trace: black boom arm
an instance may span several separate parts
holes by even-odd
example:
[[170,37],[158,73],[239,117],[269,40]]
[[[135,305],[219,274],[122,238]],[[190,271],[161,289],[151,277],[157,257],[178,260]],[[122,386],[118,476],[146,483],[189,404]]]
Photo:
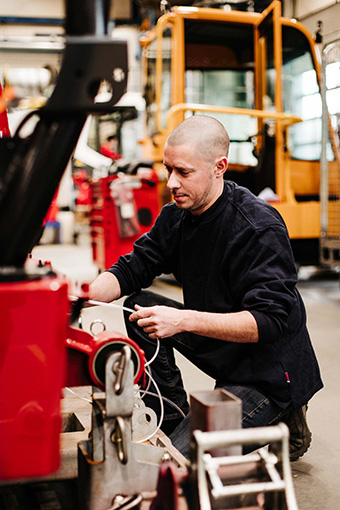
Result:
[[[65,0],[66,12],[66,42],[61,69],[54,92],[44,107],[35,112],[39,119],[32,134],[25,138],[20,138],[20,127],[12,138],[0,139],[0,266],[22,266],[34,241],[38,236],[44,219],[89,113],[108,113],[126,90],[127,78],[127,47],[125,42],[113,41],[107,34],[107,24],[110,2],[106,0]],[[100,83],[105,80],[112,88],[112,97],[107,103],[96,103],[95,99]]]

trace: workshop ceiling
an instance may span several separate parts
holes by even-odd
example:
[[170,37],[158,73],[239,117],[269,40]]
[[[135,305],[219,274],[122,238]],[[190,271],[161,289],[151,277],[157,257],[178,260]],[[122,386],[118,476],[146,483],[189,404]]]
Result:
[[223,0],[166,0],[161,1],[159,0],[132,0],[132,2],[122,2],[119,0],[112,0],[112,13],[114,18],[118,21],[128,20],[138,24],[145,14],[151,11],[156,21],[164,9],[171,9],[172,7],[180,5],[185,6],[208,7],[218,7],[223,8],[224,5],[230,5],[232,9],[243,10],[253,10],[256,12],[262,12],[271,2],[271,0],[231,0],[227,1]]

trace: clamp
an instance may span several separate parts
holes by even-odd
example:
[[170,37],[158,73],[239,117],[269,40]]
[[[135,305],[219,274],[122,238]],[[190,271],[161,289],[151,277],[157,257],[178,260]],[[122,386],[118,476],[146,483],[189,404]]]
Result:
[[92,432],[89,440],[80,442],[78,446],[78,462],[79,506],[84,510],[110,510],[115,503],[117,496],[130,496],[143,491],[154,491],[157,485],[159,466],[167,456],[165,449],[148,444],[132,442],[132,415],[134,407],[134,367],[129,346],[125,345],[120,352],[113,352],[106,361],[105,374],[105,393],[94,388],[93,399],[92,424]]

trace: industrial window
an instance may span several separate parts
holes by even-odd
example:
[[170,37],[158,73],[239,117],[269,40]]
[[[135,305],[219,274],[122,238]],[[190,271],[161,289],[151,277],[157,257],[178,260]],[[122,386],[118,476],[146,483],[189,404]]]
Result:
[[[309,45],[304,35],[291,27],[283,27],[283,60],[282,73],[283,95],[283,108],[285,113],[292,113],[301,117],[303,122],[294,125],[289,128],[288,146],[292,158],[297,159],[313,161],[320,159],[321,151],[322,121],[322,108],[320,91]],[[335,159],[330,143],[327,147],[327,157],[329,161]]]

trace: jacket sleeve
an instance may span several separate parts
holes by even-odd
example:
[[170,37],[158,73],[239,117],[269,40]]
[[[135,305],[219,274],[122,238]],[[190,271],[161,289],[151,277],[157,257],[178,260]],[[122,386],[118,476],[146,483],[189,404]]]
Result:
[[149,232],[141,236],[134,244],[132,252],[119,258],[118,262],[111,267],[108,271],[114,274],[117,278],[120,284],[122,295],[128,295],[150,286],[155,278],[163,273],[168,274],[176,271],[176,258],[174,254],[177,241],[177,226],[181,219],[172,206],[176,204],[167,204],[163,208],[154,225]]
[[234,254],[232,267],[230,273],[230,278],[234,280],[232,286],[235,291],[235,296],[239,309],[251,311],[257,323],[260,342],[275,342],[283,333],[288,334],[293,322],[288,319],[294,308],[301,305],[296,287],[297,275],[293,256],[287,231],[284,226],[276,225],[242,234],[242,255]]

